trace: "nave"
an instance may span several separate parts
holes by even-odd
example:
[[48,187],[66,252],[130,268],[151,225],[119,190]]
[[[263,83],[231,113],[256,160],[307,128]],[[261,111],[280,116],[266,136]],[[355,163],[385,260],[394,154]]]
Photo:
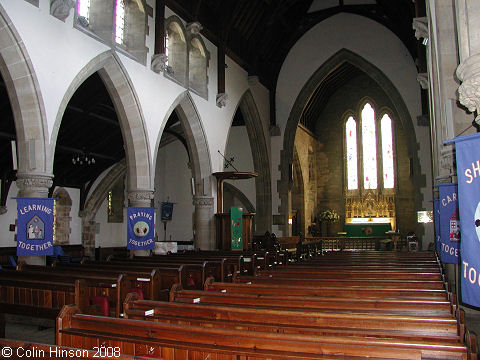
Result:
[[[129,259],[116,255],[103,261],[80,263],[55,263],[50,267],[40,269],[30,265],[19,266],[15,269],[2,269],[0,273],[0,300],[7,319],[13,315],[30,315],[52,321],[56,318],[55,349],[85,349],[103,352],[111,358],[134,356],[167,359],[402,359],[477,359],[477,343],[475,334],[466,324],[465,313],[458,305],[456,297],[450,290],[436,254],[432,252],[341,251],[312,254],[308,259],[297,260],[292,252],[215,252],[201,251]],[[48,358],[33,338],[17,342],[8,339],[10,325],[7,320],[5,346],[36,350],[39,358]],[[93,354],[81,353],[87,358]]]

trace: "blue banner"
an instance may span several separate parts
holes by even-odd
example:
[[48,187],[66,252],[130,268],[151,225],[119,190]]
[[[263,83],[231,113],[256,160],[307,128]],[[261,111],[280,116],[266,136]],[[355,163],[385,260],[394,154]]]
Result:
[[480,134],[475,134],[454,138],[451,142],[455,142],[459,199],[460,207],[460,217],[462,233],[461,258],[462,259],[461,278],[461,285],[462,301],[473,306],[480,307],[480,199]]
[[439,204],[440,200],[438,199],[434,199],[433,202],[434,223],[435,239],[435,241],[437,253],[440,253],[441,249],[440,234],[440,213]]
[[173,211],[173,207],[174,203],[170,202],[162,202],[161,205],[161,220],[168,221],[172,220]]
[[459,254],[460,248],[459,244],[460,238],[460,229],[458,211],[458,207],[457,184],[439,184],[439,199],[440,221],[439,225],[440,241],[440,258],[442,262],[458,264],[459,262]]
[[154,249],[154,208],[150,207],[127,207],[127,250],[150,250]]
[[53,255],[53,225],[54,201],[50,198],[17,198],[17,256],[42,256]]

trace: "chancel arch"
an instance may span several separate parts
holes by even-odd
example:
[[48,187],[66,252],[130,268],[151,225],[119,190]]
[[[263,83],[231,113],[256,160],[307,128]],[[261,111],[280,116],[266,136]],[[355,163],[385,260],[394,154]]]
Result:
[[[317,137],[322,150],[317,159],[317,171],[324,175],[318,186],[316,205],[317,212],[327,209],[335,209],[341,217],[334,230],[341,231],[346,215],[346,170],[344,166],[345,146],[345,113],[349,110],[356,114],[361,102],[372,92],[371,98],[378,102],[376,108],[381,111],[386,107],[391,110],[390,115],[394,114],[395,131],[397,135],[396,149],[400,148],[396,162],[398,173],[403,177],[398,181],[400,188],[396,189],[407,195],[395,201],[395,206],[403,208],[404,219],[397,219],[397,228],[415,223],[415,208],[420,206],[422,195],[419,189],[425,186],[425,178],[420,173],[420,166],[418,158],[418,146],[412,121],[406,105],[393,84],[379,69],[358,55],[346,49],[342,49],[323,64],[311,77],[297,97],[285,129],[284,144],[281,156],[281,180],[277,183],[281,200],[281,212],[287,217],[291,209],[289,168],[293,162],[293,149],[299,124],[310,129]],[[285,232],[290,231],[286,225]],[[325,168],[329,173],[322,172]]]

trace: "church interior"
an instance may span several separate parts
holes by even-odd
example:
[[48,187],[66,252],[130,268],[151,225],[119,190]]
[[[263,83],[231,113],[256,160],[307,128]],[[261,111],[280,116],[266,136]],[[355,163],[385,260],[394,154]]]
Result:
[[[379,360],[406,359],[477,360],[480,325],[480,281],[473,260],[480,250],[479,219],[469,235],[463,221],[468,196],[462,197],[464,174],[474,186],[480,167],[472,161],[470,172],[460,170],[458,138],[475,138],[480,129],[480,42],[479,29],[480,5],[473,0],[0,0],[0,229],[0,359],[52,358],[269,359]],[[480,203],[480,189],[472,193],[474,204]],[[478,144],[469,153],[478,154]]]

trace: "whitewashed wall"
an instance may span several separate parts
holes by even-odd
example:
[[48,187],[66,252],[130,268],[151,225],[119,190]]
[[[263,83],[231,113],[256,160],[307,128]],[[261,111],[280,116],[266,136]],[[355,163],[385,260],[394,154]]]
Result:
[[[233,165],[241,172],[254,171],[254,168],[252,154],[250,148],[250,144],[247,132],[245,126],[235,126],[230,128],[226,152],[225,157],[228,159],[234,157]],[[249,200],[256,207],[256,199],[255,180],[253,179],[234,180],[226,181],[240,190]],[[234,171],[231,167],[224,171]]]
[[186,150],[179,141],[175,141],[159,150],[157,158],[157,166],[155,176],[155,190],[156,224],[155,229],[159,241],[165,240],[165,233],[163,225],[160,218],[161,212],[161,202],[169,201],[174,203],[172,220],[167,222],[166,241],[188,241],[193,240],[193,234],[192,229],[194,209],[191,188],[191,183],[192,173],[188,166],[188,156]]
[[[45,110],[45,126],[48,130],[49,146],[52,154],[55,147],[56,136],[52,130],[60,126],[54,123],[59,111],[60,104],[73,80],[90,61],[110,48],[73,27],[73,13],[63,22],[50,15],[50,0],[40,0],[38,8],[23,0],[0,0],[0,4],[6,12],[24,44],[38,80],[40,100]],[[154,19],[148,18],[150,33],[146,42],[148,48],[147,67],[121,54],[117,54],[132,84],[139,101],[147,135],[150,154],[150,163],[153,170],[156,159],[156,153],[165,123],[173,109],[173,104],[186,90],[182,87],[151,70],[149,64],[154,48]],[[214,45],[205,38],[203,39],[211,56],[208,71],[208,101],[192,93],[191,96],[205,132],[213,172],[222,170],[222,164],[217,151],[225,152],[228,130],[241,97],[249,87],[248,74],[239,66],[227,57],[226,80],[227,106],[220,108],[216,106],[217,82],[217,53]],[[96,221],[100,223],[100,233],[97,238],[97,245],[115,244],[120,234],[125,233],[125,226],[107,224],[104,211],[100,208]],[[268,125],[268,93],[262,85],[256,85],[256,92],[263,95],[256,100],[264,124]],[[8,213],[0,216],[0,226],[11,223],[15,216],[11,214],[12,205]],[[74,224],[79,224],[78,209],[72,209],[72,216]],[[80,229],[75,225],[76,234],[71,234],[75,244],[80,237]],[[1,238],[0,246],[12,246],[11,240]],[[155,8],[155,0],[147,0],[148,5]],[[212,176],[212,193],[215,194],[215,182]],[[53,158],[49,167],[53,169]],[[166,17],[172,12],[167,9]],[[17,191],[12,187],[11,194]],[[183,215],[190,217],[191,213]]]

